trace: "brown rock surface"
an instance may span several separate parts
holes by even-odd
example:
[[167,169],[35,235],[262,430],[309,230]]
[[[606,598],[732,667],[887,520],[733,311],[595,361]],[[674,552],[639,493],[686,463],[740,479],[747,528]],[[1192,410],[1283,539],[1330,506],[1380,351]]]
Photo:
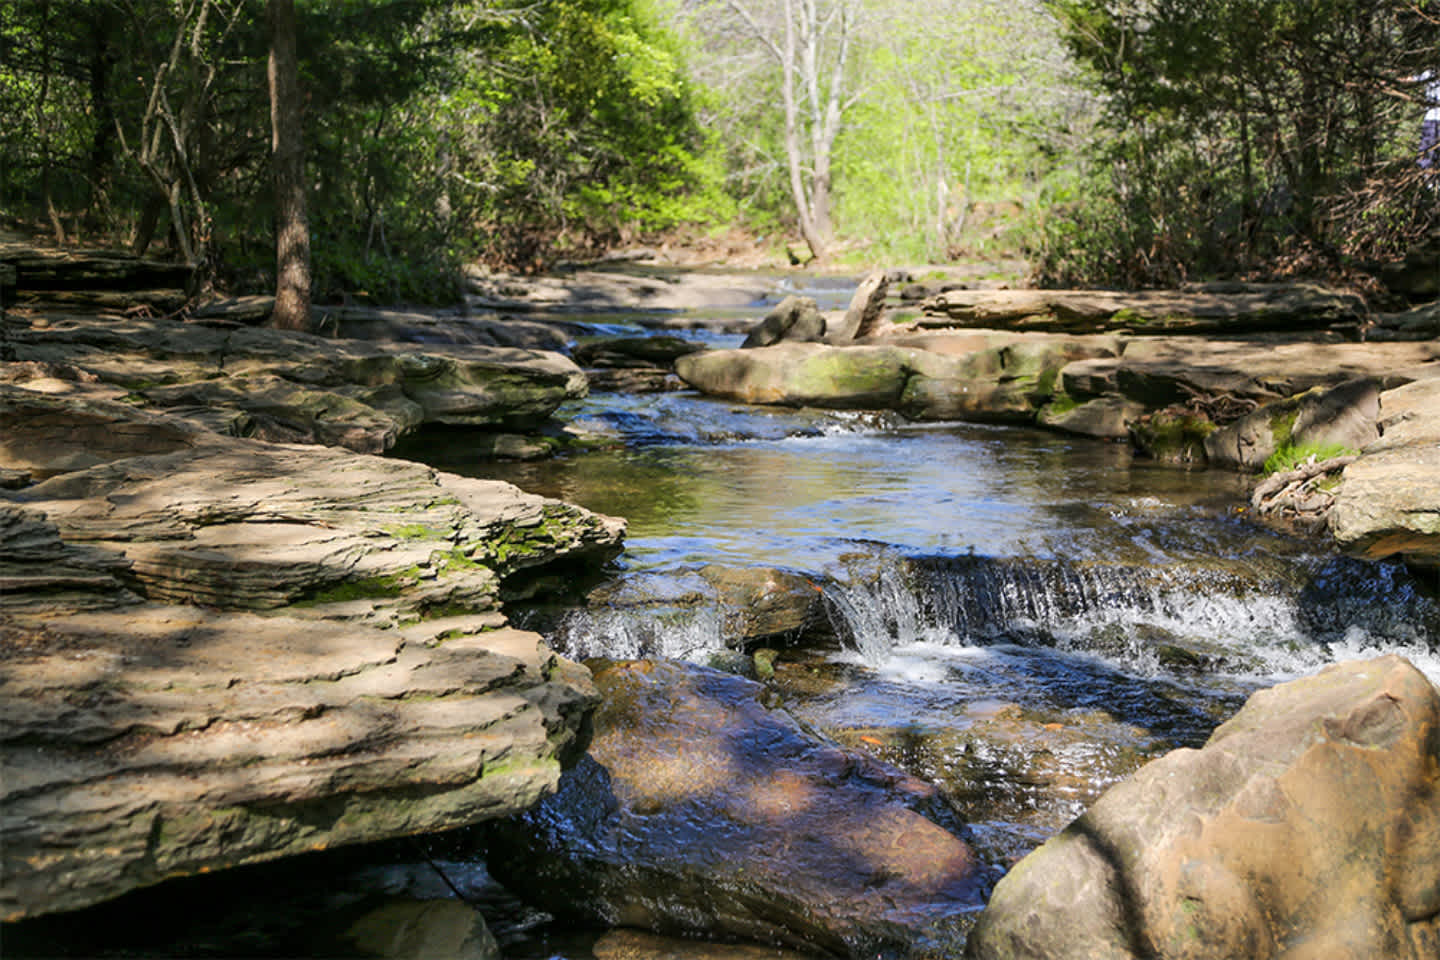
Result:
[[512,826],[497,830],[487,859],[498,879],[517,890],[533,890],[553,912],[669,934],[753,939],[855,957],[909,949],[927,941],[942,954],[964,936],[959,915],[975,910],[984,896],[984,873],[934,788],[888,765],[817,738],[784,712],[764,706],[764,686],[733,676],[677,662],[627,661],[597,669],[596,682],[604,697],[589,758],[567,775],[559,793]]
[[1379,418],[1380,438],[1362,449],[1360,459],[1346,467],[1330,515],[1330,530],[1343,548],[1374,558],[1400,553],[1430,566],[1440,566],[1440,377],[1432,377],[1381,393]]
[[1136,334],[1217,334],[1258,331],[1323,329],[1337,323],[1358,322],[1364,314],[1364,303],[1358,296],[1307,285],[1235,284],[1199,284],[1175,290],[1126,292],[1074,290],[947,291],[923,302],[926,317],[919,322],[924,326],[966,326],[1085,334],[1121,331]]
[[402,435],[425,423],[513,430],[539,427],[563,402],[585,396],[588,383],[578,367],[559,353],[475,345],[429,344],[425,346],[328,339],[307,334],[246,327],[142,319],[46,316],[10,330],[10,343],[18,360],[67,367],[81,377],[124,389],[127,402],[149,408],[227,410],[245,415],[248,435],[268,440],[338,444],[360,452],[384,452]]
[[1216,730],[1203,750],[1177,749],[1107,792],[1086,814],[1015,867],[999,885],[969,941],[966,956],[975,960],[1070,958],[1293,958],[1430,960],[1440,949],[1440,695],[1423,674],[1399,657],[1347,663],[1254,695],[1240,713]]
[[[42,411],[46,428],[1,433],[0,465],[25,461],[50,478],[0,498],[0,811],[5,841],[0,853],[0,916],[7,920],[84,906],[160,880],[337,845],[442,830],[521,811],[556,785],[561,765],[574,751],[594,696],[586,671],[555,656],[536,635],[506,628],[498,597],[530,570],[562,560],[600,556],[617,546],[624,524],[502,484],[451,476],[417,464],[329,449],[232,439],[85,392],[36,393],[19,385],[0,386],[0,412]],[[88,450],[93,465],[60,473],[55,465]]]

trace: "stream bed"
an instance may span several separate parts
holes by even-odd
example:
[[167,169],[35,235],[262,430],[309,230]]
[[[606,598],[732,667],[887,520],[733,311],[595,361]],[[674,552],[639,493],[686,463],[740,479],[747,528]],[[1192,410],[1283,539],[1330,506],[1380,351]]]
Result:
[[[1440,683],[1440,612],[1433,583],[1420,583],[1400,563],[1367,563],[1338,556],[1328,544],[1258,525],[1244,511],[1248,479],[1222,471],[1186,470],[1137,459],[1126,446],[1019,428],[961,424],[916,424],[885,414],[750,407],[681,393],[595,395],[562,416],[589,437],[587,449],[540,463],[495,463],[473,458],[457,432],[418,456],[444,470],[501,481],[629,520],[626,549],[586,604],[512,609],[513,620],[544,633],[555,648],[575,659],[657,657],[730,664],[761,647],[778,647],[769,684],[795,717],[846,747],[872,754],[934,784],[970,829],[979,856],[1002,872],[1074,818],[1106,788],[1172,748],[1199,745],[1254,691],[1344,659],[1400,652]],[[9,943],[14,955],[81,954],[101,942],[104,956],[341,956],[319,928],[342,928],[378,895],[426,899],[457,890],[480,904],[506,958],[608,957],[593,945],[604,931],[567,928],[495,887],[483,863],[421,840],[333,853],[164,885],[88,911],[83,931],[66,916],[34,925],[38,944]],[[701,574],[706,570],[778,570],[814,589],[819,615],[787,636],[744,636],[734,611]],[[567,319],[579,335],[643,335],[636,318]],[[803,290],[829,308],[844,304],[850,286]],[[708,946],[674,941],[665,957],[709,958]],[[738,335],[694,332],[716,347],[737,345]],[[142,929],[163,916],[164,932]]]
[[[824,623],[779,653],[770,683],[793,714],[847,747],[865,751],[936,784],[967,823],[979,855],[1003,871],[1064,826],[1109,786],[1176,746],[1198,747],[1253,691],[1345,659],[1400,652],[1440,682],[1440,615],[1432,591],[1397,563],[1369,563],[1338,556],[1328,544],[1258,525],[1244,513],[1248,478],[1221,471],[1185,470],[1135,458],[1128,447],[1033,430],[962,424],[912,424],[888,415],[746,407],[685,393],[595,396],[573,414],[576,425],[611,438],[596,451],[538,464],[467,464],[450,453],[445,468],[503,480],[630,520],[626,551],[615,574],[621,587],[598,591],[584,607],[537,613],[528,622],[571,658],[666,657],[718,663],[728,650],[750,648],[723,596],[708,596],[697,570],[771,567],[806,578],[823,597]],[[539,957],[556,952],[544,939],[527,954]]]

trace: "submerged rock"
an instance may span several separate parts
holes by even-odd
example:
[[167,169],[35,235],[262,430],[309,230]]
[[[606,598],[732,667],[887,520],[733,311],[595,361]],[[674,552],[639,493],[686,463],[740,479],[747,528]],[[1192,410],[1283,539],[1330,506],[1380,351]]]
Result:
[[971,960],[1152,957],[1223,958],[1307,957],[1420,960],[1440,952],[1440,750],[1440,693],[1419,671],[1398,656],[1343,664],[1254,695],[1240,712],[1216,731],[1202,750],[1177,749],[1108,791],[1089,811],[1014,868],[1001,882],[970,938],[966,954]]
[[597,668],[596,681],[603,698],[588,759],[566,776],[559,793],[516,822],[494,831],[487,862],[506,886],[532,896],[550,912],[668,934],[743,938],[856,957],[905,952],[923,943],[953,951],[963,936],[963,916],[977,909],[985,894],[985,874],[934,788],[890,766],[819,739],[783,712],[764,706],[765,687],[735,676],[675,662],[630,661]]

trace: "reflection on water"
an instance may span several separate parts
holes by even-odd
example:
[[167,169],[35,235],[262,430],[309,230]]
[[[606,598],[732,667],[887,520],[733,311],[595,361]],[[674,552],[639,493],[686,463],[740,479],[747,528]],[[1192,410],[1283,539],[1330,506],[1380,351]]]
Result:
[[1076,550],[1109,557],[1117,550],[1151,563],[1177,549],[1204,552],[1218,548],[1205,529],[1184,530],[1187,516],[1207,529],[1241,493],[1241,481],[1223,473],[1186,473],[1134,460],[1126,446],[1071,439],[1047,433],[969,425],[915,427],[874,415],[744,408],[682,394],[606,399],[604,408],[579,411],[578,424],[611,434],[625,446],[538,464],[480,464],[463,471],[513,482],[524,488],[629,519],[628,563],[642,567],[701,560],[814,568],[834,561],[857,541],[873,541],[921,552],[1073,556]]

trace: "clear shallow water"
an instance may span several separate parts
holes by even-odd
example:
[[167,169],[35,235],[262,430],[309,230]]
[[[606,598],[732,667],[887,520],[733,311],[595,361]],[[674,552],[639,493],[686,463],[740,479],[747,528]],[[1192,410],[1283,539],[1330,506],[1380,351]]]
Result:
[[782,653],[774,682],[790,710],[849,746],[875,753],[941,785],[970,823],[982,854],[1007,866],[1063,826],[1110,785],[1176,745],[1198,746],[1255,690],[1345,659],[1398,651],[1440,681],[1439,612],[1430,592],[1396,563],[1371,564],[1338,557],[1328,545],[1262,527],[1244,515],[1248,480],[1220,471],[1186,471],[1135,459],[1127,447],[1016,428],[910,424],[888,415],[745,407],[685,394],[595,397],[574,415],[576,424],[610,438],[609,448],[545,464],[490,465],[478,472],[630,520],[622,574],[654,603],[573,611],[551,628],[552,643],[572,656],[670,656],[702,661],[740,642],[718,597],[696,603],[696,568],[706,564],[798,570],[819,585],[836,642],[828,649]]

